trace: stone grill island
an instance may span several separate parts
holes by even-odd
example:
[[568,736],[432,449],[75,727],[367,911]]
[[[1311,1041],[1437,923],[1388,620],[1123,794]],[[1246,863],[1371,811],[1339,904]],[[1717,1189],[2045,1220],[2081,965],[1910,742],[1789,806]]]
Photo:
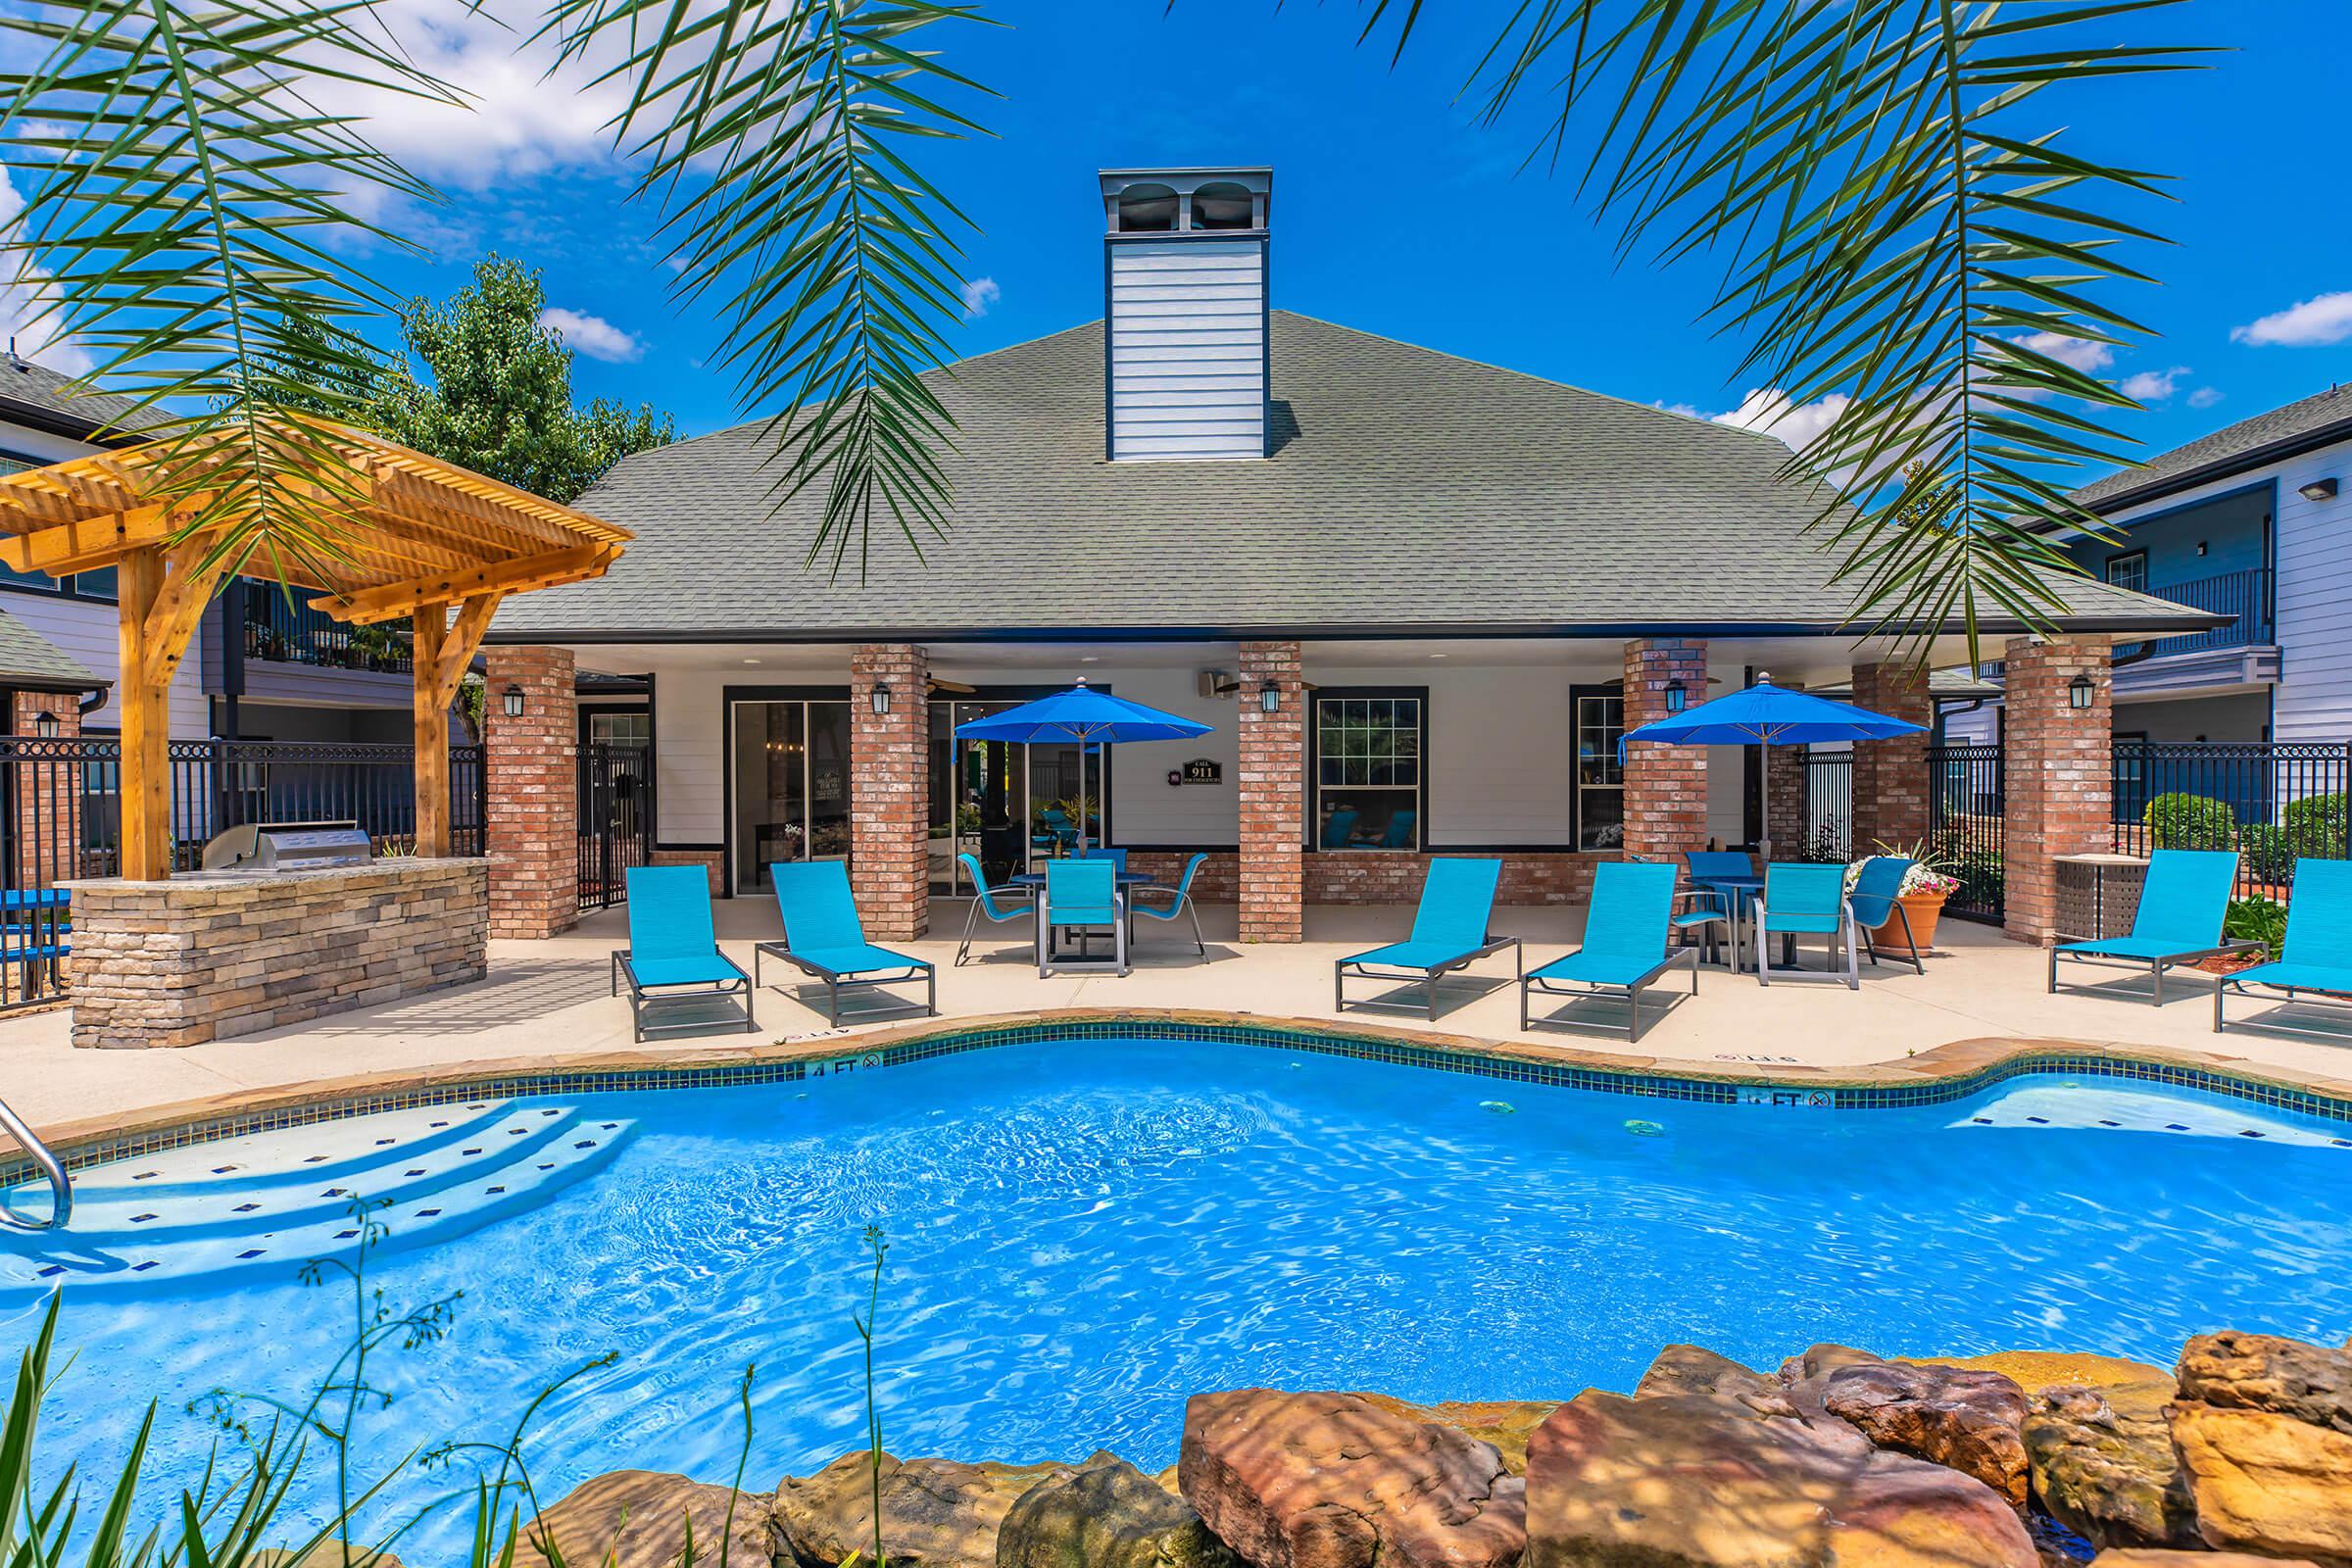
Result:
[[[497,609],[509,596],[602,576],[632,536],[626,529],[346,426],[304,418],[270,432],[274,462],[290,469],[227,493],[300,491],[330,498],[317,526],[331,537],[332,551],[275,549],[270,521],[248,504],[220,505],[217,474],[253,477],[234,432],[196,430],[0,478],[0,566],[57,576],[111,568],[117,572],[121,677],[113,694],[121,729],[121,877],[71,882],[75,1046],[163,1047],[197,1044],[482,977],[492,861],[453,858],[449,712]],[[414,828],[385,855],[336,868],[190,872],[193,846],[248,824],[222,810],[175,821],[167,691],[209,604],[235,564],[257,548],[316,611],[347,625],[408,624],[414,672]]]

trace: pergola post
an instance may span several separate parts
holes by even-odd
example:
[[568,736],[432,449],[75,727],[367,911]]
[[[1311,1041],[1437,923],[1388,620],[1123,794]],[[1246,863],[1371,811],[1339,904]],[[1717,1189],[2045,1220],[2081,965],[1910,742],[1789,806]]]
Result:
[[419,605],[413,612],[413,693],[416,850],[420,857],[446,857],[453,851],[448,755],[450,707],[504,594],[493,592],[464,601],[453,625],[442,603]]
[[162,548],[144,545],[124,553],[118,564],[119,638],[119,677],[116,695],[120,708],[122,759],[120,767],[121,875],[129,881],[149,881],[171,875],[168,698],[145,678],[149,661],[148,626],[165,581]]

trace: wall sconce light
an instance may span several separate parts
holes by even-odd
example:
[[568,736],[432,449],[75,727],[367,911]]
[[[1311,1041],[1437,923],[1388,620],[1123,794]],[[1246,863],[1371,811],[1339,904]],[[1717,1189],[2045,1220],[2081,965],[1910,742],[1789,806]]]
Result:
[[1262,712],[1272,714],[1279,711],[1281,696],[1279,683],[1272,679],[1267,679],[1262,685],[1259,695],[1259,705]]
[[871,689],[870,700],[871,710],[875,716],[886,716],[891,712],[892,697],[891,689],[885,684],[878,684]]
[[2070,705],[2073,709],[2083,710],[2091,707],[2095,691],[2094,682],[2086,675],[2078,674],[2070,683],[2068,689]]
[[503,707],[506,717],[518,718],[523,715],[525,707],[525,693],[519,685],[510,685],[503,692]]
[[57,738],[60,727],[60,719],[55,711],[44,710],[36,714],[33,721],[34,730],[37,737],[44,740]]
[[1669,715],[1678,714],[1684,711],[1687,702],[1687,690],[1683,682],[1678,679],[1669,682],[1664,689],[1664,695],[1666,710]]
[[2328,476],[2312,481],[2299,487],[2299,493],[2304,499],[2314,502],[2322,502],[2334,499],[2340,490],[2338,477]]

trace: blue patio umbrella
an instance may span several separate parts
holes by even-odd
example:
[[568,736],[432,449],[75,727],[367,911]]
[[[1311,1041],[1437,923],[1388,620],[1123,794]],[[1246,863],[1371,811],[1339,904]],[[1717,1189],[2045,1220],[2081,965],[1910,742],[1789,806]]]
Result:
[[[1812,744],[1881,739],[1925,732],[1925,726],[1793,689],[1773,685],[1766,674],[1755,685],[1627,731],[1618,743],[1621,766],[1627,742],[1639,741],[1674,745],[1735,745]],[[1769,846],[1769,767],[1764,768],[1763,817]]]
[[1085,759],[1088,748],[1130,742],[1192,738],[1211,731],[1211,726],[1090,688],[1082,677],[1073,689],[1033,700],[1000,712],[967,721],[956,727],[956,738],[1028,744],[1074,743],[1080,747],[1080,819],[1077,825],[1079,850],[1085,850]]

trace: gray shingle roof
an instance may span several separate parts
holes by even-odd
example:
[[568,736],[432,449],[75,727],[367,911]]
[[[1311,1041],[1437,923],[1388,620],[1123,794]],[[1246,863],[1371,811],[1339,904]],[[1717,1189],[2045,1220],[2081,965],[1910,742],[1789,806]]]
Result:
[[109,684],[81,663],[38,634],[15,616],[0,610],[0,686],[14,685],[51,689],[88,690]]
[[120,436],[160,422],[163,416],[150,411],[139,411],[133,398],[97,391],[67,375],[11,355],[0,355],[0,418],[9,416],[8,405],[17,405],[23,412],[48,416],[72,435]]
[[2352,386],[2338,386],[2237,422],[2131,467],[2113,472],[2072,493],[2083,505],[2094,509],[2145,491],[2158,491],[2258,465],[2276,450],[2336,434],[2352,439]]
[[[780,517],[770,515],[760,425],[748,424],[626,458],[576,504],[638,534],[606,578],[513,599],[498,616],[499,640],[805,639],[1167,633],[1333,635],[1379,632],[1839,628],[1849,604],[1806,528],[1816,514],[1809,493],[1779,476],[1787,449],[1772,439],[1279,311],[1269,344],[1279,448],[1268,461],[1109,464],[1103,457],[1103,343],[1100,321],[962,362],[940,391],[959,421],[959,452],[948,459],[956,526],[918,562],[902,537],[879,537],[863,582],[854,554],[839,581],[802,565],[819,501],[812,489]],[[2066,584],[2069,624],[2122,628],[2208,624],[2209,618],[2084,579]]]

